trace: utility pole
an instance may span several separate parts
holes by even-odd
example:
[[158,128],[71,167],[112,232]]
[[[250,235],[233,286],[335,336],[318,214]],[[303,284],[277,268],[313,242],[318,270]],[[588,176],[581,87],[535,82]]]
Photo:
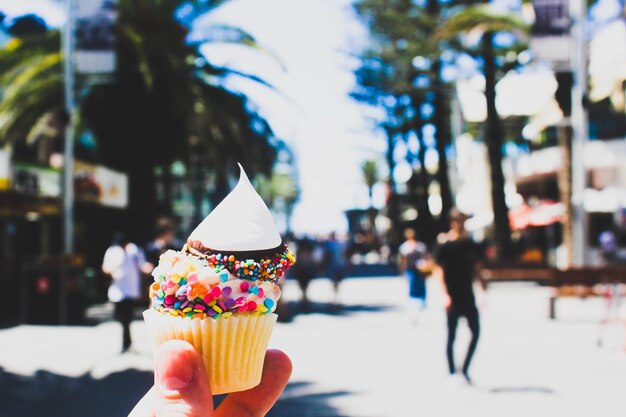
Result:
[[69,259],[74,249],[74,189],[73,185],[74,155],[75,115],[76,106],[75,95],[74,60],[74,30],[75,12],[73,0],[65,0],[66,21],[62,33],[62,47],[64,67],[64,94],[66,110],[68,121],[65,132],[64,141],[63,176],[63,258],[60,271],[59,300],[59,322],[64,324],[67,320],[67,311],[66,282],[69,269]]
[[572,235],[573,251],[572,265],[577,266],[583,266],[589,262],[588,239],[588,223],[583,204],[583,195],[586,184],[586,170],[584,164],[584,146],[588,138],[588,116],[584,102],[587,89],[587,45],[585,31],[586,11],[586,2],[582,0],[571,0],[571,6],[573,49],[572,63],[574,79],[572,89],[572,105],[571,124],[573,131],[573,137],[571,150],[572,184]]

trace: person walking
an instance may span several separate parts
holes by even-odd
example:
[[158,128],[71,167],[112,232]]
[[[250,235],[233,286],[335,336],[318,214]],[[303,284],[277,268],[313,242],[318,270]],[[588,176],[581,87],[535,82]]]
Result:
[[404,233],[405,240],[400,246],[398,250],[399,254],[399,260],[398,264],[400,272],[406,276],[409,284],[409,297],[413,300],[417,300],[417,318],[419,318],[419,313],[426,307],[426,288],[424,276],[420,270],[420,266],[426,257],[427,253],[426,245],[416,239],[416,235],[414,229],[406,229]]
[[123,331],[122,352],[128,351],[132,343],[130,325],[133,319],[137,300],[141,293],[141,273],[151,273],[151,265],[146,261],[144,253],[140,247],[132,243],[123,233],[117,232],[111,245],[106,251],[103,258],[102,272],[111,277],[111,283],[108,290],[108,300],[114,303],[114,317],[122,326]]
[[162,218],[157,221],[156,230],[156,237],[145,246],[145,254],[148,261],[155,267],[158,265],[160,255],[169,250],[181,250],[183,246],[183,243],[175,237],[176,228],[171,220],[167,218]]
[[439,245],[436,251],[435,260],[440,268],[439,276],[444,293],[444,302],[447,312],[447,324],[448,330],[446,352],[450,375],[455,376],[457,372],[454,357],[454,345],[458,323],[461,317],[465,317],[472,336],[470,341],[461,372],[467,383],[471,384],[472,380],[469,375],[469,368],[477,346],[480,331],[479,314],[476,304],[473,286],[474,281],[477,276],[476,272],[478,263],[482,260],[481,246],[470,238],[465,228],[466,215],[456,210],[451,214],[451,224],[450,231],[438,237]]
[[345,277],[348,269],[348,255],[347,246],[345,240],[337,238],[337,234],[335,232],[331,232],[328,238],[324,243],[323,264],[327,277],[333,282],[334,296],[334,304],[339,305],[339,289],[341,282]]
[[291,269],[291,274],[297,281],[301,291],[300,309],[304,312],[309,312],[311,309],[311,303],[308,297],[308,288],[311,281],[316,275],[318,265],[315,256],[316,248],[316,244],[314,240],[307,236],[303,236],[302,238],[298,239],[296,243],[295,254],[297,261]]

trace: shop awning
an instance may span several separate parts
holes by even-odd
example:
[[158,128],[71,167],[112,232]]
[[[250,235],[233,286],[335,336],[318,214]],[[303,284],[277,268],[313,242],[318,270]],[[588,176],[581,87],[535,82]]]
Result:
[[529,227],[547,226],[562,221],[565,209],[562,203],[550,201],[542,201],[532,206],[524,204],[509,211],[509,218],[511,226],[513,230],[523,230]]

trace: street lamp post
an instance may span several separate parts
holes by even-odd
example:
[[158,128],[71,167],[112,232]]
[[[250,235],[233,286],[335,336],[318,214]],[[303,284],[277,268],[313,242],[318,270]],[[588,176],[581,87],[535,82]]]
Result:
[[65,0],[66,21],[62,34],[62,48],[64,60],[64,97],[68,122],[65,132],[64,141],[63,186],[63,251],[64,257],[60,271],[59,306],[59,321],[63,323],[67,320],[66,301],[66,280],[68,272],[68,260],[74,249],[73,229],[74,215],[74,189],[73,185],[75,116],[76,104],[74,90],[75,85],[73,56],[74,48],[74,5],[73,0]]

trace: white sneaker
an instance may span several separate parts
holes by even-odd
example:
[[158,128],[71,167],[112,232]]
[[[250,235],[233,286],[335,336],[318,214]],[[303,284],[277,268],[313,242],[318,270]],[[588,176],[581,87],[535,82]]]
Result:
[[459,389],[467,384],[464,377],[462,375],[458,374],[449,374],[446,386],[447,385],[449,389]]

